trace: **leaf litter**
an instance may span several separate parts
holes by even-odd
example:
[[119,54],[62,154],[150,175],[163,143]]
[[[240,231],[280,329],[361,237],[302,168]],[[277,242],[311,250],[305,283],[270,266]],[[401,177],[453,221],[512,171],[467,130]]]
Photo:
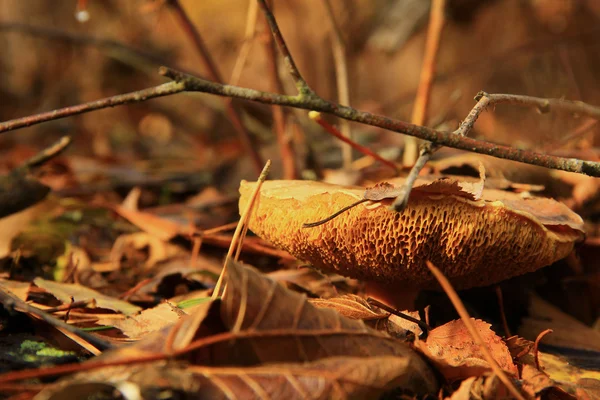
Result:
[[[422,265],[425,260],[439,264],[457,289],[498,283],[505,305],[477,299],[466,304],[476,317],[471,320],[498,364],[528,399],[598,398],[598,325],[598,219],[600,207],[597,180],[477,155],[445,156],[428,164],[411,194],[412,207],[396,218],[410,217],[404,224],[416,229],[399,233],[381,223],[390,201],[401,193],[403,182],[375,169],[331,170],[330,154],[317,143],[309,149],[291,117],[284,136],[309,157],[296,159],[306,176],[340,179],[357,186],[327,185],[306,181],[271,181],[261,191],[239,256],[246,264],[228,261],[227,289],[221,297],[210,298],[232,238],[226,227],[237,219],[235,187],[241,179],[253,179],[238,143],[225,136],[219,111],[210,114],[187,95],[126,114],[87,114],[75,125],[89,147],[78,145],[77,154],[61,155],[46,164],[24,169],[21,162],[38,150],[17,145],[3,156],[0,204],[1,252],[0,293],[4,309],[0,316],[2,354],[33,356],[18,349],[27,348],[53,357],[23,359],[3,357],[0,396],[14,392],[26,398],[68,398],[138,392],[140,398],[165,398],[170,392],[198,398],[428,398],[479,399],[509,398],[510,394],[482,356],[482,352],[456,315],[434,305],[423,311],[439,293],[439,287]],[[409,288],[419,291],[418,302],[402,312],[429,325],[427,332],[368,301],[367,281],[394,282],[400,272],[402,283],[390,285],[396,296],[408,296]],[[243,111],[262,145],[269,130],[262,112],[248,106]],[[92,57],[115,85],[130,90],[132,76],[122,79],[112,66]],[[481,132],[502,134],[502,123],[489,115],[482,115]],[[99,87],[78,81],[76,72],[70,75],[85,97],[97,98]],[[327,218],[343,208],[347,213],[312,229],[301,226]],[[578,138],[567,151],[588,151],[579,145],[592,138]],[[383,142],[386,151],[396,151],[398,143]],[[498,333],[511,330],[522,335],[504,338]],[[98,351],[87,334],[108,348]],[[57,82],[54,69],[50,80],[37,77],[35,82]],[[537,13],[536,27],[551,14]],[[156,13],[160,5],[144,6],[145,12]],[[218,139],[197,133],[218,130]],[[253,185],[242,183],[242,200]],[[432,216],[440,211],[441,223],[432,223]],[[102,73],[93,68],[81,75],[90,76]],[[535,345],[539,333],[553,329]],[[509,123],[510,131],[528,131]],[[478,213],[495,219],[470,218]],[[28,68],[16,68],[14,73],[32,71]],[[416,275],[409,280],[405,269]]]

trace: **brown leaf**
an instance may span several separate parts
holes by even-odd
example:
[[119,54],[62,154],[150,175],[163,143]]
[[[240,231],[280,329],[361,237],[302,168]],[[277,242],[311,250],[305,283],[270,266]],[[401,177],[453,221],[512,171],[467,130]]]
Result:
[[61,283],[42,279],[38,277],[34,279],[34,283],[38,286],[54,296],[65,304],[69,304],[72,296],[74,301],[79,301],[95,299],[97,307],[121,312],[126,315],[131,315],[141,311],[141,308],[130,303],[108,296],[102,294],[94,290],[78,284],[73,284]]
[[212,348],[212,353],[219,356],[212,359],[212,365],[253,365],[261,363],[286,362],[306,362],[328,357],[344,356],[358,357],[396,356],[409,360],[410,370],[424,382],[424,387],[431,388],[436,384],[430,370],[419,356],[405,344],[380,331],[369,328],[362,321],[346,318],[331,309],[319,309],[310,304],[305,296],[289,290],[250,267],[232,261],[228,266],[228,279],[227,288],[222,299],[221,317],[224,323],[235,336],[235,340],[230,340]]
[[474,399],[497,400],[502,400],[512,398],[506,388],[495,375],[485,375],[483,376],[476,376],[470,377],[462,381],[458,389],[452,393],[450,397],[446,397],[446,399],[453,400],[469,400]]
[[118,320],[109,318],[96,321],[97,325],[111,325],[118,329],[131,339],[139,340],[148,334],[159,330],[178,321],[183,316],[187,315],[184,311],[169,303],[164,302],[155,307],[148,309],[142,311],[138,314],[125,319]]
[[[415,341],[415,347],[422,351],[424,355],[436,365],[445,378],[451,381],[462,379],[472,376],[480,376],[491,369],[485,360],[479,347],[469,333],[462,320],[455,320],[430,331],[426,341]],[[517,375],[517,369],[512,360],[511,355],[505,343],[490,329],[491,325],[483,321],[472,319],[475,326],[484,342],[488,347],[493,357],[502,369],[512,375]]]
[[23,282],[10,280],[0,279],[0,287],[3,290],[11,293],[21,300],[26,301],[28,296],[31,285],[29,282]]
[[383,319],[387,318],[390,314],[380,310],[376,310],[362,297],[350,294],[342,296],[326,299],[310,299],[309,302],[317,308],[329,308],[334,310],[343,316],[353,319],[359,319],[365,321]]
[[117,205],[116,205],[111,208],[124,218],[145,232],[162,240],[167,241],[184,232],[184,228],[177,223],[157,216],[148,212],[133,210]]
[[[308,363],[288,364],[269,364],[262,366],[241,368],[237,367],[219,368],[215,367],[157,363],[139,366],[113,367],[78,375],[78,379],[66,378],[56,386],[42,393],[55,399],[72,398],[73,389],[84,387],[87,382],[103,382],[119,387],[134,387],[142,393],[159,393],[164,390],[175,391],[187,398],[216,400],[223,399],[284,399],[288,400],[321,399],[365,399],[378,398],[384,392],[398,387],[422,394],[435,394],[435,387],[429,387],[417,376],[413,375],[410,363],[406,358],[389,356],[381,356],[368,358],[354,357],[333,357]],[[90,388],[90,392],[78,393],[79,397],[91,397],[98,388]]]
[[593,329],[571,316],[566,314],[559,309],[535,295],[530,296],[529,316],[523,320],[523,322],[519,329],[519,335],[529,339],[534,340],[540,332],[550,327],[553,331],[552,335],[547,335],[544,339],[544,343],[551,345],[587,350],[600,351],[600,332]]

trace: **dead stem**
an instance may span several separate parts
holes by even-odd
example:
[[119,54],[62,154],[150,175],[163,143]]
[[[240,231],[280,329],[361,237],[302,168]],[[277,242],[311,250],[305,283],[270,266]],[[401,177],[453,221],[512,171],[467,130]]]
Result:
[[[423,62],[420,74],[420,79],[416,95],[412,113],[411,122],[417,125],[425,125],[427,120],[427,111],[433,83],[442,30],[445,23],[445,0],[434,0],[431,4],[431,8]],[[418,151],[418,141],[413,137],[406,137],[405,146],[403,157],[403,165],[406,167],[413,166],[416,162]]]
[[[284,111],[281,106],[273,105],[272,109],[274,125],[274,131],[278,145],[282,162],[284,179],[295,179],[297,175],[295,163],[295,155],[286,134],[286,124]],[[284,87],[279,75],[278,68],[277,53],[274,41],[272,35],[267,35],[267,39],[264,44],[267,55],[271,87],[274,92],[285,93]]]
[[[168,0],[168,4],[172,7],[179,21],[182,28],[194,44],[208,74],[209,78],[215,82],[224,83],[222,76],[215,63],[199,32],[194,25],[178,0]],[[231,99],[225,99],[226,112],[242,145],[251,158],[255,167],[257,172],[261,170],[263,163],[262,159],[252,142],[250,134],[242,122],[241,116],[239,112],[234,106]]]
[[[323,0],[326,12],[330,25],[334,63],[337,90],[338,102],[343,105],[349,106],[350,102],[347,59],[347,51],[341,30],[335,19],[335,14],[330,0]],[[352,162],[352,148],[348,145],[341,145],[344,170],[350,170]],[[352,136],[350,123],[345,119],[340,122],[340,130],[344,137],[353,140]]]
[[256,32],[256,28],[258,9],[258,3],[254,0],[249,0],[246,22],[246,27],[243,42],[237,58],[233,68],[230,80],[230,84],[234,85],[238,84],[243,70],[246,64],[247,59],[254,42]]
[[325,129],[325,131],[336,137],[358,151],[375,159],[379,161],[383,164],[391,168],[397,172],[398,170],[394,163],[380,156],[380,155],[366,147],[363,146],[355,142],[331,125],[321,118],[320,112],[312,111],[309,114],[309,118],[316,122]]
[[65,150],[71,143],[71,138],[68,136],[64,136],[56,142],[50,146],[44,149],[29,159],[24,162],[18,169],[27,169],[36,167],[41,165],[53,158],[57,156]]
[[0,123],[0,133],[6,132],[21,128],[27,127],[49,121],[55,120],[88,112],[120,105],[139,102],[158,97],[166,96],[185,91],[185,85],[177,82],[169,82],[154,87],[124,94],[109,97],[94,101],[73,106],[66,107],[48,112],[37,114]]
[[534,355],[534,359],[536,368],[541,371],[540,367],[539,358],[539,350],[538,348],[541,341],[543,337],[550,333],[554,333],[552,329],[547,329],[543,331],[536,337],[533,347],[532,351]]
[[241,216],[235,231],[233,235],[229,249],[225,259],[223,268],[212,294],[212,299],[214,300],[218,297],[220,297],[221,287],[223,285],[223,281],[226,274],[227,267],[233,255],[236,246],[241,248],[243,240],[242,230],[249,220],[256,197],[257,197],[263,182],[265,181],[270,169],[271,161],[268,160],[260,174],[253,192],[247,205]]
[[265,0],[257,0],[262,9],[277,45],[282,55],[291,77],[293,79],[301,98],[308,97],[310,98],[316,96],[312,89],[307,84],[296,65],[294,60],[280,31],[275,18]]
[[519,400],[526,400],[523,396],[517,389],[514,384],[500,367],[494,358],[472,322],[471,318],[457,293],[448,280],[439,269],[427,260],[426,264],[428,268],[436,278],[442,288],[449,298],[464,324],[478,347],[482,352],[484,358],[492,370],[498,377],[512,395]]

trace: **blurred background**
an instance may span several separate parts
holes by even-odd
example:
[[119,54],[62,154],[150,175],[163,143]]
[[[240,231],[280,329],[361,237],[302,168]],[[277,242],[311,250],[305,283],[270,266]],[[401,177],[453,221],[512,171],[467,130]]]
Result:
[[[0,0],[0,100],[0,119],[7,120],[152,86],[166,81],[156,73],[161,64],[207,77],[201,58],[167,0],[91,1]],[[600,104],[600,3],[593,0],[447,0],[447,23],[443,29],[427,125],[453,131],[475,103],[472,97],[479,91],[565,98]],[[28,153],[68,133],[76,143],[71,168],[94,175],[106,163],[122,176],[143,181],[167,176],[184,178],[191,187],[211,183],[233,191],[241,178],[254,178],[256,174],[225,113],[223,99],[203,94],[184,94],[108,109],[23,129],[0,137],[0,151]],[[409,121],[422,63],[430,2],[425,0],[332,0],[335,19],[342,33],[347,56],[349,98],[351,106]],[[258,12],[255,23],[249,22],[249,0],[194,1],[182,0],[181,4],[199,31],[224,81],[272,92],[264,17]],[[484,114],[476,125],[474,135],[491,141],[560,154],[584,155],[593,159],[599,127],[593,121],[505,106]],[[336,76],[331,23],[322,0],[291,0],[274,2],[275,13],[289,47],[308,83],[324,98],[337,100]],[[323,176],[322,169],[341,167],[340,145],[301,113],[286,112],[286,138],[294,147],[296,176]],[[275,159],[272,177],[282,177],[280,155],[272,129],[271,107],[237,102],[254,144],[264,157]],[[398,158],[404,142],[402,135],[353,124],[353,138],[391,158]],[[284,69],[279,74],[287,93],[294,94],[294,88]],[[83,10],[90,19],[81,23],[75,16]],[[3,160],[18,160],[5,154]]]

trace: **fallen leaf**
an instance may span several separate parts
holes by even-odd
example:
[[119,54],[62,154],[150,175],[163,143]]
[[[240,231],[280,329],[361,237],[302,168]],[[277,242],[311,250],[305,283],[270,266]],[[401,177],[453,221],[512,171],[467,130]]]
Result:
[[359,319],[364,321],[386,319],[390,314],[380,310],[374,310],[373,308],[366,300],[359,296],[350,294],[343,296],[326,299],[310,299],[309,302],[317,308],[330,308],[342,315],[351,319]]
[[406,358],[388,356],[366,358],[358,357],[333,357],[308,363],[288,364],[271,364],[253,367],[229,367],[225,368],[158,363],[107,368],[78,375],[77,379],[67,378],[40,394],[55,399],[71,398],[77,388],[78,397],[94,397],[102,388],[86,386],[91,382],[102,382],[115,388],[127,387],[142,393],[161,393],[166,390],[175,391],[187,398],[214,400],[225,399],[280,399],[295,400],[364,399],[379,398],[384,392],[397,388],[403,388],[418,394],[431,394],[436,392],[427,392],[428,387],[416,376],[412,375],[410,363]]
[[144,248],[148,248],[149,253],[148,257],[144,263],[144,267],[148,269],[154,266],[158,263],[166,260],[182,252],[178,246],[171,244],[156,236],[143,232],[128,234],[119,236],[115,242],[111,251],[110,258],[111,262],[119,262],[129,247],[139,251]]
[[31,285],[29,282],[23,282],[10,280],[0,279],[0,288],[5,291],[7,291],[11,293],[21,300],[26,301],[28,296]]
[[38,277],[34,279],[34,284],[43,289],[54,296],[59,300],[66,304],[71,303],[71,296],[74,301],[79,301],[95,299],[97,307],[120,312],[126,315],[131,315],[142,310],[141,308],[130,303],[111,297],[102,294],[94,290],[78,284],[61,283],[42,279]]
[[102,325],[109,325],[121,330],[121,332],[131,339],[139,340],[148,334],[159,330],[178,321],[183,316],[188,314],[176,306],[166,302],[155,307],[141,311],[139,314],[131,316],[125,319],[117,320],[109,318],[105,319],[99,319],[95,324]]
[[553,332],[551,335],[547,335],[544,339],[545,344],[585,350],[589,350],[600,351],[600,332],[592,329],[575,318],[568,315],[549,303],[541,299],[541,298],[533,293],[530,297],[529,316],[524,319],[519,329],[519,335],[530,340],[534,340],[540,332],[548,328],[552,328]]
[[184,232],[184,228],[177,223],[157,216],[147,212],[129,209],[122,206],[115,205],[111,208],[124,218],[145,232],[162,240],[167,241]]
[[435,386],[431,371],[408,345],[382,332],[367,327],[363,321],[346,318],[331,309],[319,309],[310,304],[305,296],[289,290],[250,267],[231,261],[227,268],[228,274],[227,288],[222,298],[221,319],[232,335],[231,339],[210,346],[212,357],[210,364],[215,365],[254,365],[259,363],[288,362],[309,362],[326,357],[343,356],[374,357],[384,355],[401,357],[409,359],[414,373],[422,377],[427,387]]
[[[417,340],[414,347],[419,349],[429,360],[435,364],[446,379],[451,381],[463,379],[473,376],[480,376],[491,370],[488,364],[485,360],[479,347],[467,330],[462,320],[455,320],[429,331],[426,341]],[[483,321],[472,319],[476,329],[498,364],[503,370],[512,375],[516,376],[518,372],[507,346],[490,328],[491,325]]]

